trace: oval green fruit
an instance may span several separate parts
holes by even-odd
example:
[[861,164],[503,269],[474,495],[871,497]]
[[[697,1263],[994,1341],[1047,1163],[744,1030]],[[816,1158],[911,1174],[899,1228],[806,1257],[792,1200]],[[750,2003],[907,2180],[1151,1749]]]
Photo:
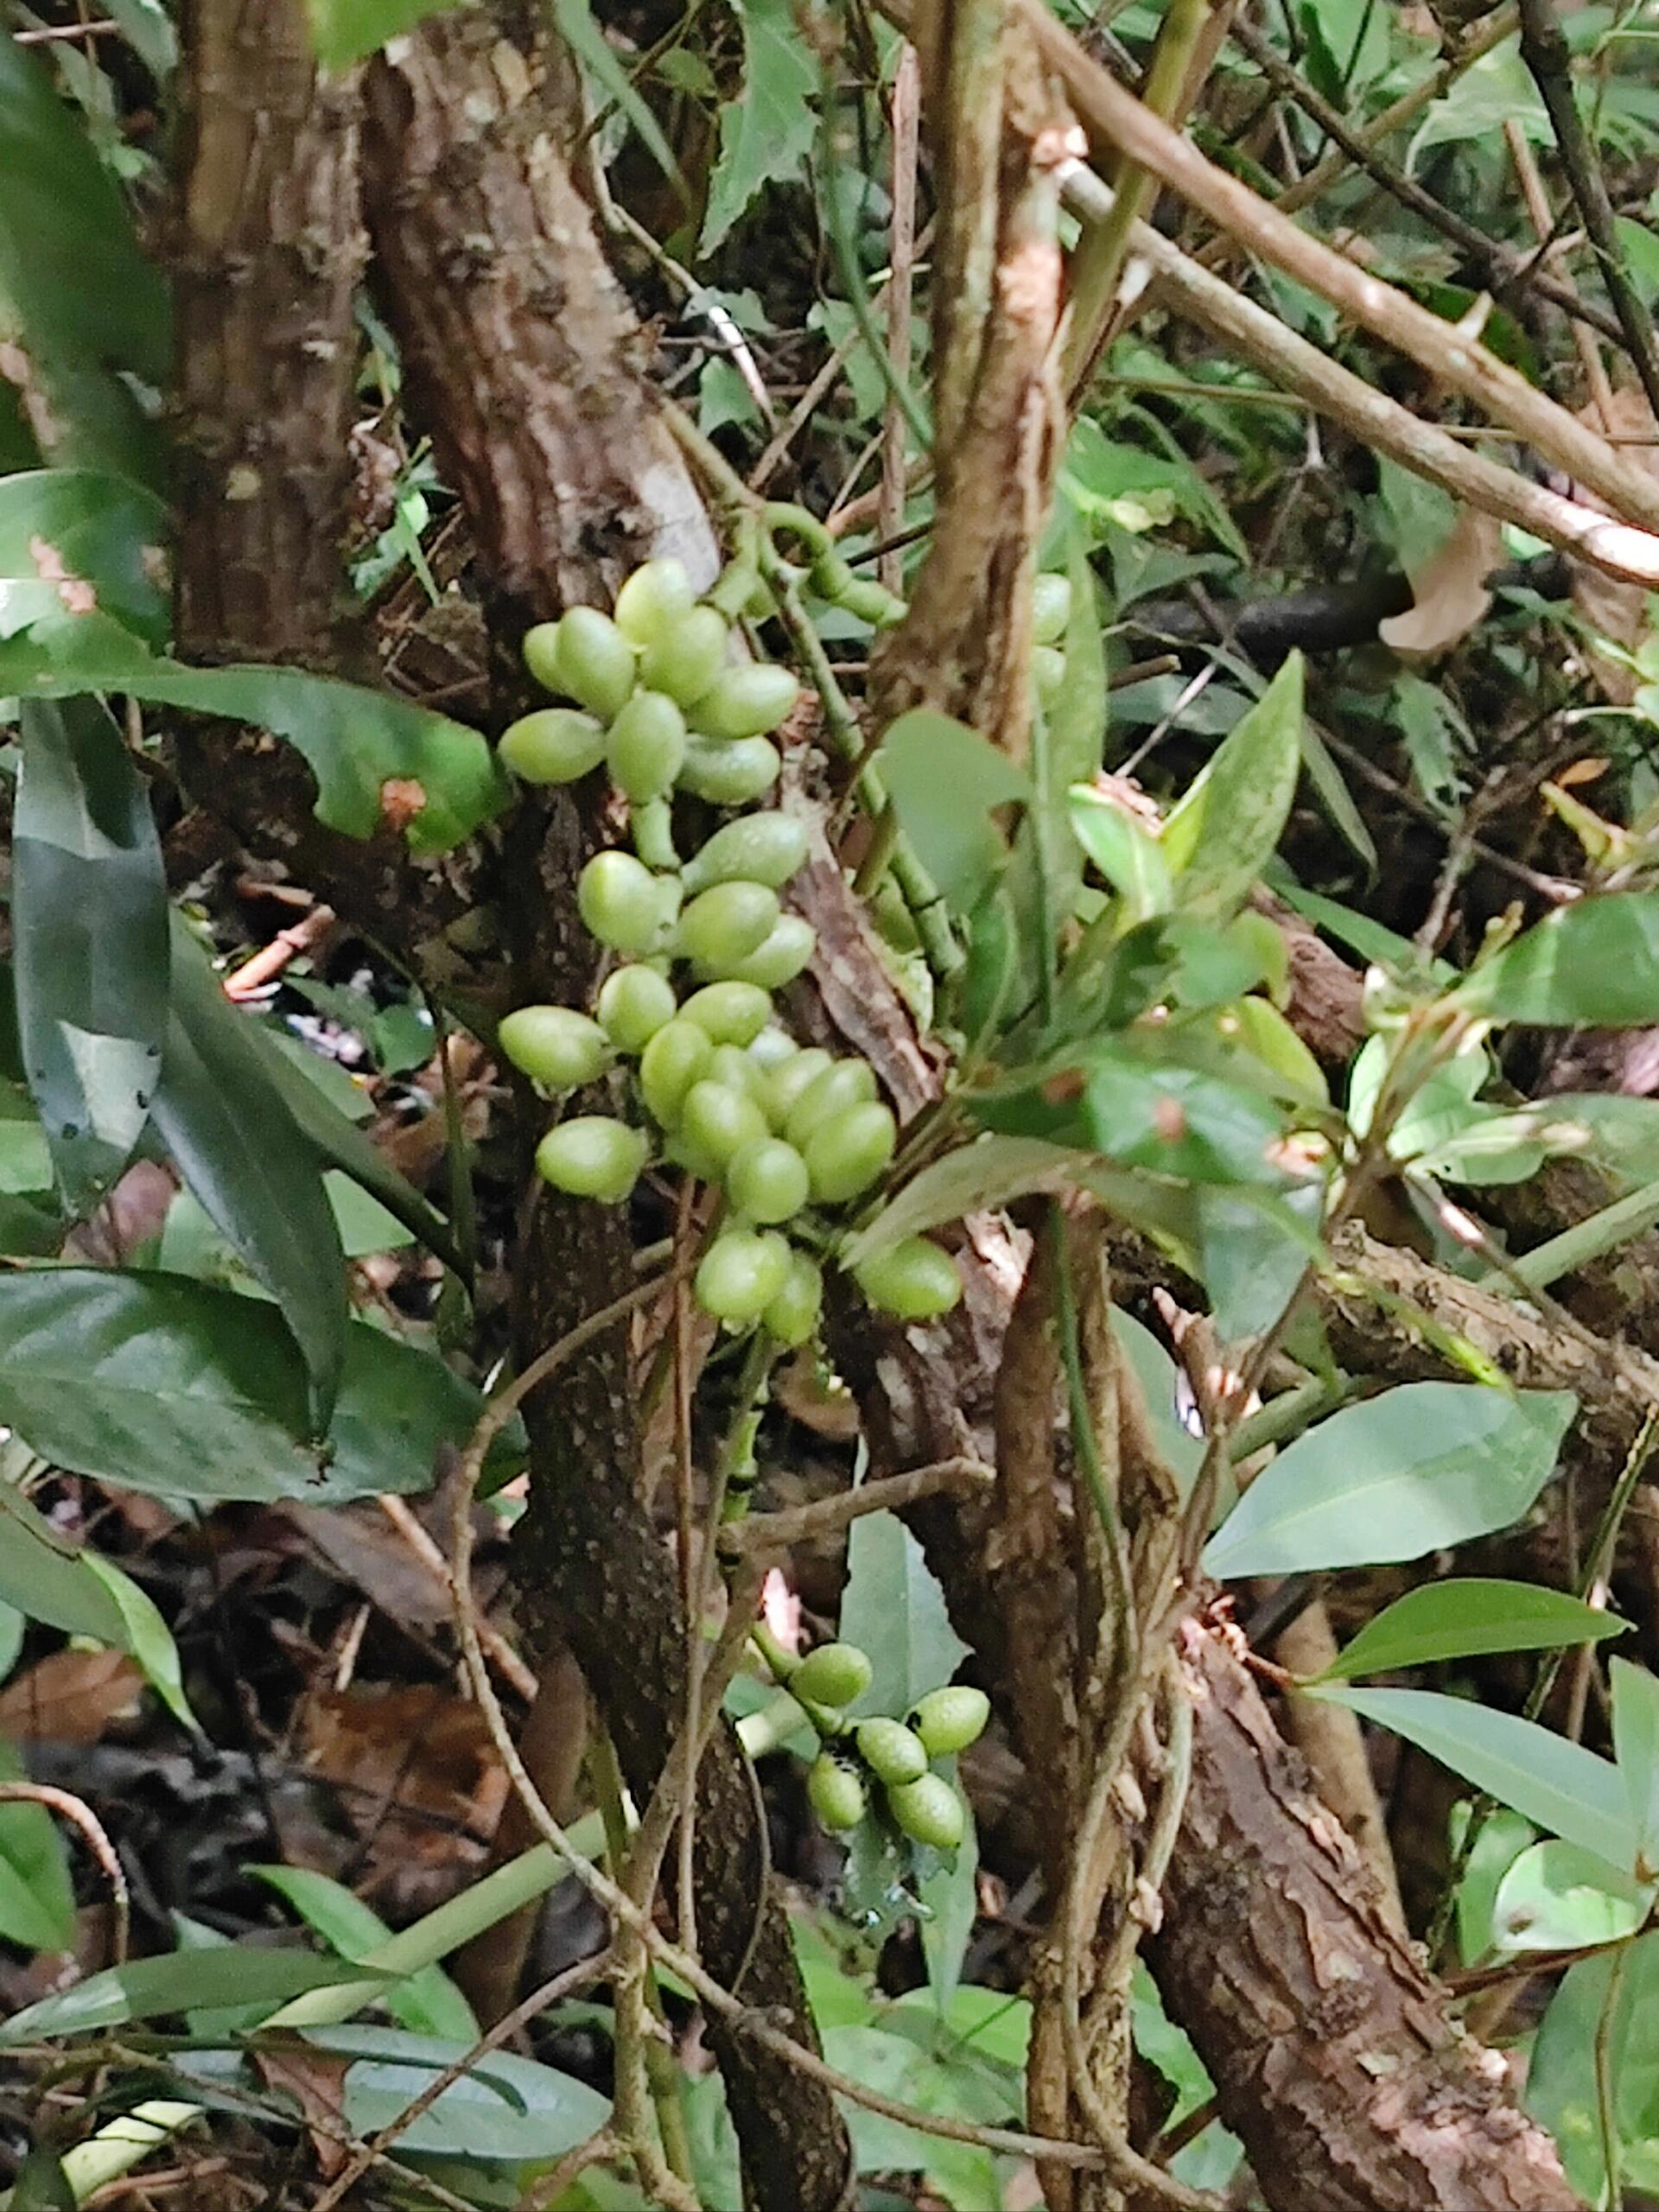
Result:
[[634,689],[638,663],[635,650],[608,615],[595,608],[580,606],[569,608],[560,621],[556,659],[559,689],[607,722],[616,715]]
[[779,810],[751,813],[717,830],[685,865],[684,876],[689,894],[721,882],[749,880],[779,890],[805,861],[809,843],[807,830],[800,821]]
[[690,995],[680,1009],[681,1017],[703,1029],[714,1044],[728,1043],[745,1047],[751,1044],[770,1021],[772,1008],[769,995],[759,987],[747,982],[726,981],[711,983]]
[[823,1281],[821,1270],[809,1255],[795,1249],[791,1255],[789,1270],[783,1287],[768,1305],[761,1319],[769,1335],[782,1347],[792,1349],[808,1342],[817,1332],[823,1303]]
[[686,753],[678,779],[678,787],[715,805],[745,806],[758,799],[775,784],[781,772],[781,756],[768,739],[760,737],[728,743],[693,736],[688,740]]
[[1066,665],[1064,653],[1057,648],[1050,646],[1036,646],[1032,652],[1032,671],[1034,687],[1039,701],[1046,706],[1058,697],[1065,681]]
[[698,1025],[678,1015],[657,1030],[643,1050],[639,1071],[641,1094],[648,1110],[661,1127],[668,1130],[677,1127],[687,1092],[704,1075],[715,1049],[707,1032]]
[[536,1169],[546,1182],[568,1193],[616,1205],[629,1196],[648,1156],[649,1144],[644,1133],[609,1116],[579,1116],[556,1126],[542,1139],[536,1154]]
[[500,1050],[512,1065],[535,1082],[552,1090],[575,1090],[596,1079],[608,1058],[608,1039],[598,1023],[573,1009],[556,1005],[535,1005],[516,1009],[500,1020],[496,1035]]
[[764,1135],[730,1154],[727,1166],[726,1186],[728,1197],[739,1213],[759,1224],[775,1224],[791,1219],[806,1204],[810,1192],[808,1173],[803,1157],[784,1140]]
[[988,1697],[980,1689],[968,1685],[950,1685],[929,1692],[919,1700],[912,1716],[912,1726],[930,1758],[944,1757],[963,1751],[978,1739],[988,1720],[990,1707]]
[[594,855],[582,870],[577,887],[578,907],[583,922],[595,938],[614,950],[637,957],[654,951],[665,934],[664,887],[670,880],[655,877],[635,856],[618,851],[608,850]]
[[853,1107],[845,1116],[818,1123],[804,1147],[813,1198],[822,1205],[847,1203],[868,1190],[890,1162],[896,1148],[897,1126],[891,1110],[883,1104],[868,1102]]
[[630,575],[619,590],[612,613],[617,626],[632,645],[643,650],[694,606],[695,590],[683,564],[675,556],[664,556],[647,561]]
[[1064,635],[1069,621],[1071,602],[1071,585],[1067,577],[1056,572],[1039,575],[1033,582],[1032,604],[1032,636],[1034,644],[1040,646],[1052,645]]
[[777,893],[759,883],[728,881],[715,886],[694,897],[680,916],[676,945],[681,956],[702,968],[721,975],[757,950],[766,940],[780,918]]
[[626,1052],[639,1053],[677,1013],[676,994],[667,978],[649,966],[627,963],[613,970],[600,990],[596,1007],[599,1023],[614,1046]]
[[784,913],[759,948],[728,971],[735,979],[753,982],[769,990],[779,989],[803,972],[810,963],[817,946],[816,930],[801,917]]
[[729,632],[724,618],[712,607],[696,605],[666,624],[647,644],[640,658],[639,678],[647,687],[664,693],[683,708],[689,707],[715,683],[726,663]]
[[[693,1084],[684,1096],[677,1132],[696,1156],[711,1164],[715,1175],[723,1173],[728,1162],[741,1149],[762,1141],[767,1128],[763,1110],[751,1096],[705,1077]],[[770,1290],[754,1308],[756,1316],[772,1294]]]
[[639,804],[661,797],[672,790],[683,760],[686,739],[684,718],[679,707],[664,694],[639,688],[628,697],[610,726],[606,756],[613,781],[628,799]]
[[887,1805],[899,1827],[914,1840],[942,1851],[952,1850],[962,1841],[966,1824],[964,1808],[956,1792],[942,1777],[927,1772],[912,1781],[886,1789]]
[[748,1055],[757,1066],[765,1072],[769,1073],[796,1056],[800,1049],[785,1030],[778,1027],[770,1027],[755,1038],[747,1049]]
[[606,732],[597,719],[573,708],[557,707],[537,710],[518,720],[503,733],[497,751],[503,764],[521,780],[534,785],[554,785],[572,782],[590,772],[605,758]]
[[870,1687],[874,1671],[868,1654],[856,1645],[836,1641],[818,1647],[804,1659],[789,1679],[788,1687],[794,1695],[830,1708],[837,1710],[852,1703]]
[[955,1261],[937,1244],[922,1236],[906,1238],[855,1269],[855,1279],[870,1306],[909,1322],[932,1319],[953,1309],[962,1297],[962,1281]]
[[555,620],[534,625],[525,634],[522,642],[521,652],[527,671],[537,683],[551,692],[563,689],[557,675],[557,653],[560,624]]
[[756,1102],[766,1109],[765,1071],[751,1057],[747,1050],[728,1043],[716,1045],[706,1073],[707,1079],[724,1084]]
[[807,1773],[806,1788],[809,1801],[822,1826],[830,1833],[842,1833],[856,1827],[864,1817],[868,1802],[865,1786],[857,1771],[825,1750],[814,1760]]
[[800,685],[791,671],[775,664],[761,663],[726,670],[696,702],[691,713],[692,724],[701,734],[721,741],[736,741],[767,734],[782,724],[799,697]]
[[821,1123],[839,1121],[854,1108],[874,1099],[876,1089],[874,1072],[867,1059],[851,1057],[836,1060],[798,1095],[788,1113],[785,1133],[798,1147],[803,1149]]
[[790,1255],[788,1245],[781,1236],[735,1228],[722,1231],[709,1247],[698,1266],[693,1286],[697,1303],[714,1318],[734,1328],[744,1328],[760,1319],[766,1309],[787,1281]]
[[820,1076],[834,1064],[829,1052],[818,1047],[808,1047],[791,1054],[769,1071],[766,1103],[774,1129],[786,1134],[786,1125],[792,1109]]
[[928,1771],[928,1755],[919,1738],[912,1729],[898,1720],[883,1715],[861,1722],[855,1734],[860,1756],[880,1782],[891,1785],[908,1783]]

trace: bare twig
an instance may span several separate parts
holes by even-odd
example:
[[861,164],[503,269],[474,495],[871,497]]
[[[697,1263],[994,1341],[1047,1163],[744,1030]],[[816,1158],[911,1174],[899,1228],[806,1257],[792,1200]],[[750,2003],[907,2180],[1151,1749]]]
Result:
[[111,1885],[113,1912],[112,1950],[117,1965],[125,1963],[130,1939],[130,1896],[124,1872],[110,1836],[91,1808],[80,1796],[51,1785],[21,1781],[0,1783],[0,1802],[34,1802],[76,1827]]
[[[452,1596],[449,1565],[439,1546],[403,1498],[385,1493],[378,1499],[384,1514],[422,1563]],[[518,1694],[531,1700],[537,1694],[537,1678],[534,1671],[487,1618],[480,1620],[480,1642],[504,1678]]]
[[995,1482],[995,1470],[971,1457],[944,1460],[868,1482],[853,1490],[802,1505],[753,1516],[721,1531],[721,1548],[730,1554],[774,1553],[838,1535],[859,1518],[881,1510],[899,1510],[919,1499],[947,1491],[988,1490]]

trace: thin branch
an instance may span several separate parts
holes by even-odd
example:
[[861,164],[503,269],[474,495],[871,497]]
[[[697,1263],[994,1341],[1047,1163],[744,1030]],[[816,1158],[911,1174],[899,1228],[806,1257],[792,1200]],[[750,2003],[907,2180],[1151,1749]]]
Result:
[[0,1783],[0,1802],[33,1802],[56,1815],[77,1828],[111,1885],[114,1921],[112,1947],[116,1964],[126,1962],[130,1934],[130,1895],[124,1870],[110,1836],[91,1808],[81,1797],[55,1786],[20,1781]]
[[863,1484],[855,1489],[803,1505],[753,1516],[721,1531],[721,1548],[729,1554],[782,1552],[803,1542],[818,1541],[838,1535],[862,1516],[882,1510],[899,1510],[923,1497],[950,1491],[989,1490],[995,1482],[995,1470],[974,1458],[965,1457],[940,1461]]

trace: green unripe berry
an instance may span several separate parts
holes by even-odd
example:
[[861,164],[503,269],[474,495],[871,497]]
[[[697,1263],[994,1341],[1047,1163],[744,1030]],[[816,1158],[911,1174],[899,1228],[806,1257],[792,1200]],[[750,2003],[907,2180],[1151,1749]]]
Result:
[[868,1190],[890,1162],[896,1148],[897,1126],[891,1110],[883,1104],[869,1102],[854,1107],[845,1116],[818,1124],[803,1148],[813,1197],[819,1204],[834,1205],[849,1202]]
[[557,653],[560,624],[555,620],[534,625],[524,635],[521,648],[524,665],[531,677],[546,690],[557,691],[563,689],[557,672]]
[[595,1080],[608,1058],[608,1039],[599,1024],[573,1009],[556,1005],[534,1005],[515,1010],[500,1021],[496,1036],[501,1052],[523,1074],[550,1090],[573,1090]]
[[841,1121],[853,1108],[874,1099],[876,1089],[874,1072],[868,1061],[858,1057],[836,1060],[798,1094],[789,1111],[784,1133],[797,1147],[803,1149],[821,1124]]
[[747,1218],[763,1224],[779,1224],[792,1218],[806,1205],[810,1193],[809,1175],[803,1158],[786,1141],[765,1135],[729,1156],[725,1185],[733,1205]]
[[833,1065],[830,1054],[820,1047],[809,1047],[791,1055],[769,1071],[766,1100],[768,1113],[775,1129],[786,1132],[786,1123],[794,1107],[818,1077]]
[[765,1071],[750,1056],[748,1050],[729,1044],[716,1045],[706,1073],[706,1079],[724,1084],[754,1101],[764,1111],[766,1108]]
[[729,632],[724,618],[712,607],[695,606],[664,626],[646,645],[640,658],[639,680],[649,688],[663,692],[685,709],[712,687],[725,665]]
[[873,1677],[873,1667],[867,1653],[858,1646],[836,1641],[818,1647],[804,1659],[789,1679],[789,1690],[799,1698],[831,1709],[840,1709],[853,1703],[868,1689]]
[[768,1073],[797,1056],[799,1050],[793,1039],[783,1028],[773,1027],[762,1031],[747,1049],[749,1057],[759,1068]]
[[583,922],[595,938],[613,950],[638,957],[658,949],[666,932],[665,893],[671,879],[658,879],[633,855],[609,849],[594,855],[582,870],[577,887],[578,907]]
[[599,1023],[614,1046],[624,1052],[639,1053],[677,1011],[676,995],[668,979],[649,966],[631,963],[614,969],[600,990],[596,1007]]
[[815,929],[801,917],[784,913],[759,948],[728,971],[734,978],[755,983],[771,991],[781,988],[806,969],[817,947]]
[[762,1321],[769,1335],[781,1346],[792,1349],[809,1341],[817,1332],[823,1303],[823,1281],[821,1270],[807,1253],[791,1251],[788,1274],[783,1287],[766,1308]]
[[1058,695],[1065,680],[1066,665],[1064,653],[1059,649],[1051,646],[1036,646],[1032,652],[1032,671],[1034,687],[1039,699],[1045,705],[1051,703]]
[[876,1717],[860,1723],[855,1735],[860,1755],[878,1779],[887,1785],[899,1785],[912,1782],[928,1770],[928,1755],[916,1732],[898,1720],[888,1717]]
[[922,1236],[905,1238],[887,1250],[864,1262],[855,1270],[855,1280],[870,1306],[907,1321],[928,1321],[953,1309],[962,1298],[962,1282],[955,1261],[938,1245]]
[[981,1689],[965,1685],[949,1685],[929,1692],[919,1700],[911,1718],[913,1729],[930,1758],[944,1757],[966,1749],[979,1738],[989,1718],[989,1700]]
[[841,1833],[855,1828],[865,1816],[868,1801],[864,1783],[855,1770],[838,1759],[831,1751],[821,1751],[808,1770],[806,1787],[809,1801],[821,1825],[830,1833]]
[[[781,1236],[734,1227],[721,1233],[705,1251],[695,1276],[694,1293],[699,1306],[714,1318],[735,1329],[747,1327],[760,1319],[766,1307],[784,1287],[789,1273],[790,1249]],[[791,1676],[791,1688],[799,1680]]]
[[590,772],[605,757],[606,733],[600,721],[576,709],[556,707],[537,710],[518,720],[503,734],[497,750],[501,762],[523,781],[534,785],[554,785],[572,782]]
[[558,686],[579,704],[607,721],[615,716],[632,693],[637,676],[637,652],[610,617],[595,608],[579,606],[569,609],[560,621],[556,658]]
[[781,756],[769,740],[760,737],[726,743],[693,736],[688,740],[686,753],[678,779],[678,787],[715,805],[741,807],[759,798],[775,784],[781,772]]
[[712,1043],[730,1043],[742,1047],[750,1045],[771,1020],[772,1002],[767,993],[754,984],[741,982],[724,981],[709,984],[690,995],[680,1008],[682,1017],[704,1029]]
[[[753,1098],[719,1083],[705,1079],[696,1082],[686,1093],[681,1110],[677,1133],[694,1153],[710,1164],[715,1175],[723,1173],[734,1154],[764,1139],[767,1129],[764,1112]],[[762,1298],[755,1308],[756,1315],[767,1300]]]
[[652,1034],[641,1056],[639,1072],[641,1094],[648,1110],[661,1127],[670,1130],[677,1124],[687,1092],[704,1075],[715,1049],[706,1031],[694,1022],[677,1016]]
[[618,628],[631,643],[642,650],[649,646],[665,629],[688,612],[694,604],[695,589],[683,565],[677,557],[667,556],[649,560],[631,574],[619,590],[612,613]]
[[686,738],[684,718],[678,706],[663,693],[640,689],[632,693],[612,722],[607,747],[607,760],[613,781],[631,801],[640,804],[671,791],[683,760]]
[[536,1152],[536,1168],[545,1181],[569,1194],[617,1204],[628,1198],[650,1153],[648,1141],[644,1133],[607,1116],[580,1116],[558,1125],[544,1136]]
[[810,843],[805,826],[793,817],[776,810],[749,814],[717,830],[685,865],[684,876],[689,894],[725,881],[750,880],[779,890],[803,865]]
[[799,684],[791,671],[775,664],[760,663],[724,671],[706,693],[697,698],[691,712],[692,725],[703,735],[721,741],[736,741],[770,734],[786,718],[799,696]]
[[1065,634],[1069,622],[1071,601],[1071,587],[1068,577],[1057,573],[1046,573],[1038,575],[1033,582],[1032,602],[1032,636],[1034,644],[1039,646],[1052,645]]
[[716,885],[694,897],[680,918],[677,940],[678,952],[702,968],[721,975],[760,947],[779,920],[777,893],[759,883],[729,881]]
[[927,1772],[911,1782],[887,1788],[886,1800],[895,1823],[912,1840],[941,1851],[953,1850],[963,1840],[966,1822],[963,1803],[951,1786],[940,1776]]

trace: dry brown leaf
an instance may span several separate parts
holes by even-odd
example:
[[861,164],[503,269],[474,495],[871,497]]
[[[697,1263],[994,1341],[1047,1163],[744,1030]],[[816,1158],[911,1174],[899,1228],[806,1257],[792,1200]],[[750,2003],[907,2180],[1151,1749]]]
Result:
[[1378,635],[1391,649],[1402,654],[1428,656],[1444,652],[1459,642],[1481,622],[1492,601],[1484,580],[1500,561],[1503,527],[1496,518],[1466,505],[1461,511],[1452,531],[1425,566],[1410,574],[1414,604],[1406,613],[1381,620]]
[[65,1745],[91,1745],[100,1740],[112,1720],[135,1713],[144,1688],[143,1672],[128,1655],[118,1651],[67,1649],[43,1657],[13,1678],[0,1693],[0,1737],[16,1743],[47,1742]]
[[350,2062],[296,2042],[263,2046],[252,2056],[268,2089],[291,2097],[299,2107],[309,2133],[319,2172],[324,2181],[334,2178],[347,2161],[350,2134],[344,2114],[344,2084]]
[[[1588,630],[1634,654],[1650,635],[1647,620],[1648,591],[1641,585],[1617,581],[1588,564],[1569,562],[1573,608]],[[1644,395],[1632,386],[1613,393],[1610,410],[1592,403],[1579,412],[1578,420],[1622,440],[1653,439],[1656,434],[1655,418]],[[1584,661],[1606,700],[1617,705],[1630,705],[1643,680],[1621,661],[1586,643],[1581,649]],[[1621,446],[1621,455],[1631,469],[1659,477],[1659,444],[1629,443]],[[1579,486],[1573,495],[1580,504],[1601,512],[1609,512],[1603,503]]]
[[435,1686],[413,1685],[378,1690],[363,1687],[316,1691],[306,1700],[301,1730],[301,1752],[312,1771],[342,1789],[352,1818],[366,1829],[374,1827],[388,1808],[429,1815],[484,1837],[492,1834],[507,1793],[507,1778],[496,1757],[482,1713],[475,1705]]

